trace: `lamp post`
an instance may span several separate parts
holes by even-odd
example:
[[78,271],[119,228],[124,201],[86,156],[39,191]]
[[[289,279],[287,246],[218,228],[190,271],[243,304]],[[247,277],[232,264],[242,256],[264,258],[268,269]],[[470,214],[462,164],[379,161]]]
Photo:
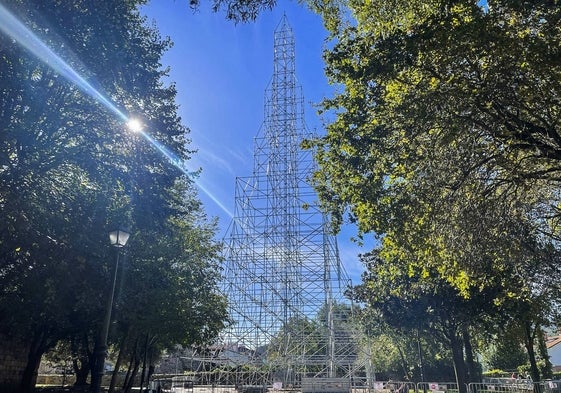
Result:
[[[104,367],[107,348],[107,341],[112,312],[114,295],[116,284],[117,273],[118,269],[120,253],[118,249],[117,253],[116,262],[113,273],[111,290],[109,296],[108,296],[102,328],[100,329],[98,339],[96,340],[95,363],[95,369],[92,374],[91,389],[92,393],[99,393],[101,389],[102,378],[104,374]],[[111,245],[117,248],[121,248],[125,246],[128,240],[130,235],[128,232],[119,229],[109,233],[109,236]]]

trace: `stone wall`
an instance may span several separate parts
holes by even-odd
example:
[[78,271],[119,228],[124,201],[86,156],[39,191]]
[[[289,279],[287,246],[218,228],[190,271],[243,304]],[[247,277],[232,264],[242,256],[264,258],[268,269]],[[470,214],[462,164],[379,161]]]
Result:
[[27,344],[17,341],[12,338],[4,336],[0,334],[0,392],[7,393],[11,393],[16,391],[18,387],[27,363],[27,358],[29,347]]

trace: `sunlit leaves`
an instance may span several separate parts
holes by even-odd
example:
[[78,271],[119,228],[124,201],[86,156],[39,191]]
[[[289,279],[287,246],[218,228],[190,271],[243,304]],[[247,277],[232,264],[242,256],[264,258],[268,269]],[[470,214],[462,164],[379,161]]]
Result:
[[[139,334],[149,330],[160,337],[156,349],[179,342],[188,344],[212,339],[225,322],[225,299],[217,293],[220,245],[213,241],[215,226],[205,216],[190,179],[172,166],[138,134],[128,132],[120,119],[74,85],[9,40],[3,40],[0,49],[0,121],[3,127],[0,136],[0,258],[0,331],[22,336],[29,343],[36,334],[44,340],[36,349],[36,356],[60,339],[92,337],[99,331],[117,251],[109,245],[107,233],[117,227],[124,227],[132,233],[128,246],[120,256],[115,312],[116,329],[110,337],[110,343],[119,339],[118,334]],[[141,114],[153,137],[177,154],[181,161],[189,159],[187,131],[177,114],[176,89],[161,80],[166,71],[161,69],[160,58],[171,42],[161,39],[157,31],[145,25],[136,8],[141,1],[125,0],[108,3],[44,1],[25,0],[10,4],[25,23],[41,33],[42,39],[75,67],[77,72],[95,83],[97,88],[128,111]]]
[[[318,141],[321,175],[316,176],[320,195],[337,218],[346,210],[362,231],[392,238],[396,248],[384,243],[382,250],[390,255],[407,250],[412,267],[418,261],[430,267],[466,295],[472,286],[491,285],[490,271],[498,270],[525,247],[507,249],[514,233],[508,229],[521,225],[555,236],[553,221],[534,220],[558,199],[549,187],[558,171],[558,125],[551,115],[559,112],[559,67],[554,65],[557,55],[542,44],[559,40],[559,11],[543,4],[523,5],[506,2],[491,2],[488,8],[469,1],[450,3],[437,1],[411,2],[371,2],[351,1],[347,3],[355,19],[338,37],[333,49],[326,53],[327,73],[333,81],[345,85],[344,91],[326,102],[326,108],[337,110],[338,116],[328,127],[328,136]],[[548,216],[557,217],[557,211],[553,208]],[[504,231],[491,229],[503,225]]]

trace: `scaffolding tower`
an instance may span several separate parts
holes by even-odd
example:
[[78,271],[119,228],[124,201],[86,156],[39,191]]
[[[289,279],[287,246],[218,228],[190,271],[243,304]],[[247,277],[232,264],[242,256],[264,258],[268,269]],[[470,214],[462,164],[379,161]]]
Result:
[[221,344],[212,348],[213,363],[223,374],[211,382],[224,384],[299,387],[304,378],[348,378],[356,370],[357,352],[351,321],[352,307],[343,295],[350,283],[340,262],[336,240],[330,232],[327,219],[318,206],[317,196],[308,182],[314,169],[312,152],[301,149],[302,140],[309,138],[304,119],[304,99],[295,72],[295,49],[293,33],[285,15],[274,32],[274,74],[265,95],[265,118],[261,129],[254,141],[254,167],[252,176],[236,179],[234,219],[227,235],[224,274],[224,291],[228,298],[233,324],[221,338]]

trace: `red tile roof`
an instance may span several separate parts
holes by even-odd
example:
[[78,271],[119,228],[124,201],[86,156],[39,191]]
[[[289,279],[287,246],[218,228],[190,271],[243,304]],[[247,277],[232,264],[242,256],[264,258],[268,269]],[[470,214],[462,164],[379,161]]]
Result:
[[555,346],[560,343],[561,343],[561,335],[557,336],[555,336],[547,337],[546,341],[546,345],[547,349],[549,349]]

